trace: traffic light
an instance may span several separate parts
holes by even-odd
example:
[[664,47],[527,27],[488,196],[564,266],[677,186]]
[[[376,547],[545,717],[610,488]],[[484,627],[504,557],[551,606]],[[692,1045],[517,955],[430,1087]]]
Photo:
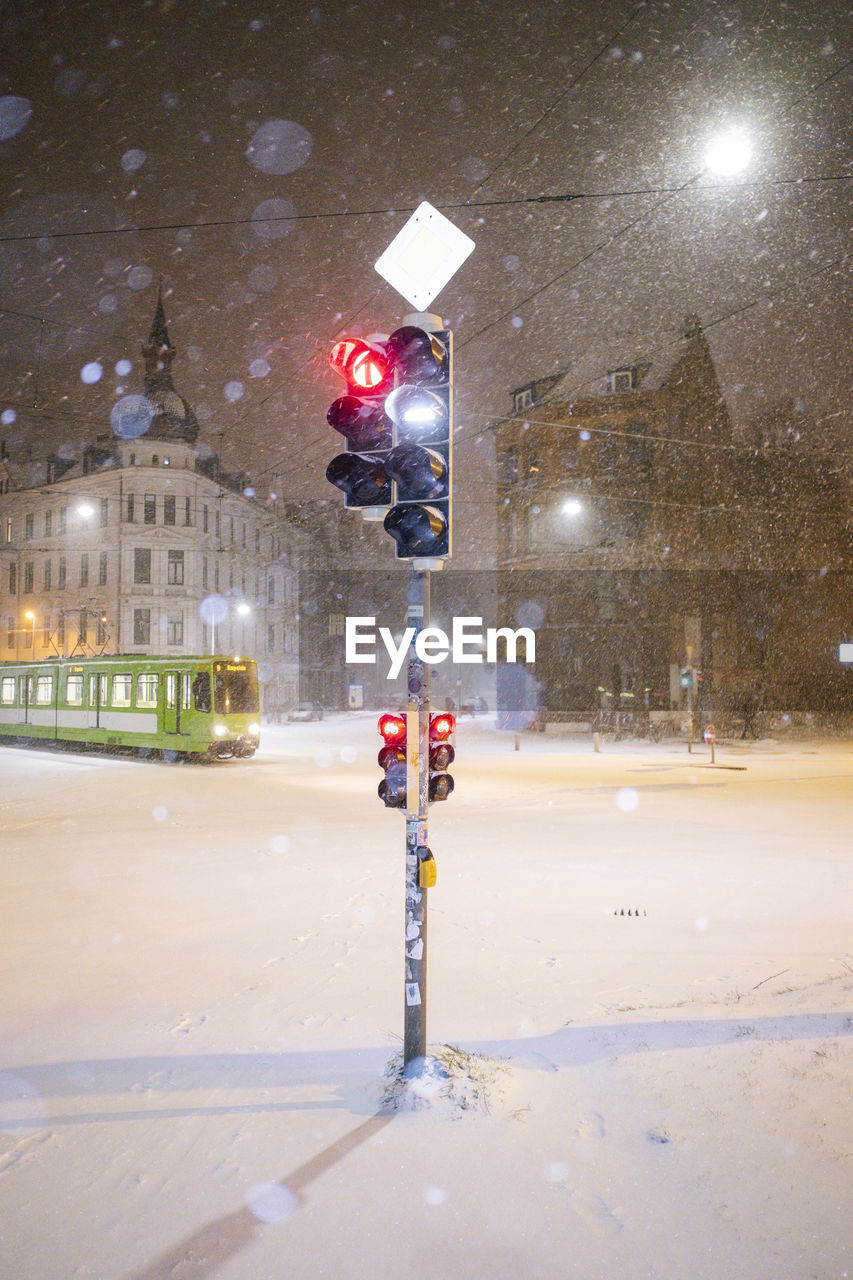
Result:
[[385,472],[395,483],[394,505],[385,517],[384,527],[396,542],[397,559],[448,558],[451,552],[452,369],[451,332],[446,329],[433,334],[415,326],[404,326],[393,333],[386,344],[393,363],[395,385],[385,401],[385,409],[395,426],[394,446],[384,460]]
[[454,789],[454,780],[447,770],[455,758],[455,751],[450,739],[454,733],[455,725],[454,717],[448,713],[439,713],[430,717],[429,738],[429,801],[445,800]]
[[393,364],[384,343],[345,338],[335,344],[330,355],[330,364],[347,383],[347,393],[334,401],[327,412],[327,420],[347,441],[347,452],[336,456],[327,467],[326,478],[345,494],[347,508],[390,508],[392,495],[391,482],[384,466],[384,460],[392,446],[392,423],[385,411],[385,400],[393,384]]
[[391,713],[379,717],[378,728],[385,744],[378,753],[378,763],[386,775],[378,785],[378,794],[387,808],[404,808],[406,804],[406,735],[407,729],[405,716]]
[[682,689],[688,690],[691,686],[691,675],[689,667],[681,670],[680,677],[680,682]]

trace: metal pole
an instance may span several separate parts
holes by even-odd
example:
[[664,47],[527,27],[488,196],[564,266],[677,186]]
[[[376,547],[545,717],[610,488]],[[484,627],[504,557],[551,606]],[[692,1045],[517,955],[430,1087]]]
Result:
[[429,750],[429,667],[418,658],[415,647],[418,634],[430,623],[430,585],[429,570],[423,571],[409,565],[407,626],[414,628],[407,668],[408,690],[407,717],[407,795],[405,873],[405,945],[404,1072],[414,1062],[416,1068],[426,1056],[427,937],[427,889],[420,886],[420,851],[428,848]]

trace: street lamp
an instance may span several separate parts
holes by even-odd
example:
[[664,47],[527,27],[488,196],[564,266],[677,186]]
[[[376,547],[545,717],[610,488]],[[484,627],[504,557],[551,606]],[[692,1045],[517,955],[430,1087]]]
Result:
[[567,498],[562,505],[561,510],[564,515],[573,516],[579,516],[583,511],[583,504],[576,498]]
[[90,519],[94,514],[95,509],[91,503],[83,502],[77,506],[77,513],[81,516],[84,521]]
[[30,638],[33,657],[35,656],[35,627],[36,617],[33,611],[29,610],[24,612],[24,617],[31,623],[31,629]]
[[741,131],[732,129],[716,137],[707,147],[704,158],[705,165],[711,172],[723,176],[731,176],[741,172],[748,164],[752,156],[752,147],[748,138]]

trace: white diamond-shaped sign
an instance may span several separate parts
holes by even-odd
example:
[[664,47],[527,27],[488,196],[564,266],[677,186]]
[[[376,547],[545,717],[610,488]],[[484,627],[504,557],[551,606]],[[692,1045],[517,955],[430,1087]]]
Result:
[[375,269],[404,299],[421,311],[425,310],[450,280],[475,247],[476,243],[427,202],[422,203],[375,264]]

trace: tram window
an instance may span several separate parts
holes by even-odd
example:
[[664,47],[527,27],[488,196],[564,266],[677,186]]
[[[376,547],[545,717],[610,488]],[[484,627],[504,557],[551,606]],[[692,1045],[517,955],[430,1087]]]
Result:
[[210,676],[209,672],[199,672],[193,680],[193,693],[195,709],[201,712],[211,712],[211,689]]
[[67,703],[75,705],[82,705],[83,700],[84,678],[82,674],[69,674],[67,678],[66,695]]
[[182,709],[189,709],[191,705],[191,678],[188,672],[181,673],[182,693]]
[[257,680],[254,666],[234,665],[230,667],[226,666],[224,670],[217,669],[215,680],[215,709],[218,714],[251,714],[259,711],[259,697]]
[[153,707],[157,705],[158,682],[157,673],[139,673],[137,677],[137,707]]
[[170,672],[166,674],[166,707],[169,709],[174,709],[176,705],[176,677],[175,673]]
[[0,682],[0,704],[7,705],[13,704],[15,700],[15,680],[14,676],[3,676]]
[[40,674],[37,678],[36,684],[35,697],[36,704],[46,705],[51,703],[53,694],[53,676],[50,674]]
[[112,706],[129,706],[131,701],[132,677],[130,673],[121,673],[113,675]]

